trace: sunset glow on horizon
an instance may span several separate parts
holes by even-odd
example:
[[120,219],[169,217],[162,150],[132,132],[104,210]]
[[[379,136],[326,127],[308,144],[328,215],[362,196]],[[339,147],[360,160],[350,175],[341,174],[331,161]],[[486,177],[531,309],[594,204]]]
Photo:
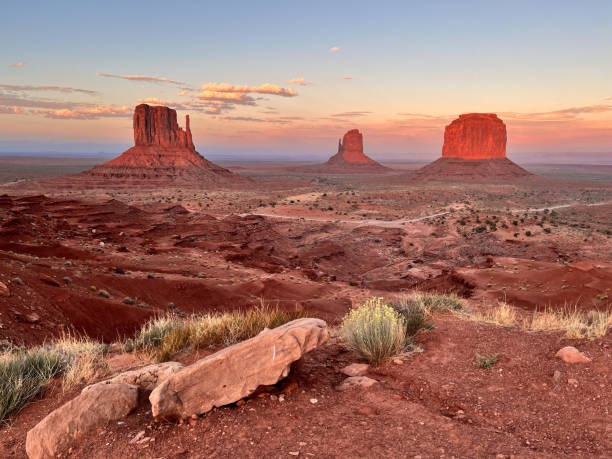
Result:
[[574,2],[502,2],[498,4],[441,1],[430,4],[385,3],[373,11],[370,3],[328,4],[320,1],[301,8],[286,4],[267,9],[252,3],[202,5],[198,2],[183,2],[180,10],[159,2],[110,2],[98,7],[63,1],[60,6],[41,2],[34,8],[6,4],[0,39],[4,45],[0,63],[0,153],[49,151],[118,153],[132,143],[132,112],[139,103],[170,106],[178,111],[180,124],[189,113],[196,148],[203,154],[256,159],[260,156],[309,160],[329,157],[342,134],[353,127],[363,131],[366,153],[377,159],[407,160],[440,156],[444,127],[461,113],[479,112],[496,113],[508,126],[508,155],[576,153],[612,156],[612,3],[593,1],[584,6]]

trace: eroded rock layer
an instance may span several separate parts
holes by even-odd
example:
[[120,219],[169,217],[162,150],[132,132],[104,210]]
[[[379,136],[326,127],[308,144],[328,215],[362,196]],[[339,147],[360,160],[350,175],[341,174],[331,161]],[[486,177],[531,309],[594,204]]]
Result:
[[461,115],[445,128],[442,158],[483,159],[506,158],[506,142],[507,138],[506,127],[502,120],[498,118],[496,114],[480,113],[472,113]]

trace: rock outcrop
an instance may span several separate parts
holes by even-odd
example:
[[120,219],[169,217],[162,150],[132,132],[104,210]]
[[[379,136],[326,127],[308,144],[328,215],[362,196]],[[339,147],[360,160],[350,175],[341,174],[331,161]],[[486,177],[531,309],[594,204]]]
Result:
[[483,159],[506,158],[506,144],[507,140],[506,127],[502,120],[498,118],[496,114],[484,113],[472,113],[461,115],[445,128],[442,158]]
[[382,165],[365,155],[363,151],[363,135],[356,128],[348,131],[338,143],[338,151],[325,164],[292,169],[302,172],[311,173],[346,174],[373,174],[390,172],[390,169]]
[[72,443],[82,437],[88,432],[111,421],[123,418],[136,408],[138,401],[138,387],[125,384],[105,384],[95,386],[49,414],[26,434],[26,451],[30,459],[41,459],[54,458],[60,453],[69,448]]
[[415,179],[423,181],[435,180],[484,181],[512,181],[533,175],[506,157],[506,145],[507,137],[505,123],[494,114],[482,113],[462,114],[445,128],[442,157],[417,171]]
[[183,419],[209,411],[214,407],[218,407],[235,402],[253,393],[259,386],[274,384],[289,374],[291,364],[326,341],[328,336],[326,323],[319,319],[305,318],[295,320],[271,330],[265,330],[255,337],[224,349],[200,360],[171,376],[154,390],[149,397],[153,415],[158,419]]
[[242,177],[203,158],[195,149],[190,128],[189,115],[186,116],[186,126],[184,130],[178,125],[176,111],[167,107],[142,104],[136,107],[133,118],[134,140],[135,146],[125,151],[122,155],[77,176],[82,182],[89,180],[90,184],[81,183],[85,186],[115,187],[119,185],[126,186],[156,186],[189,185],[206,188],[211,185],[223,185],[248,182],[246,178]]

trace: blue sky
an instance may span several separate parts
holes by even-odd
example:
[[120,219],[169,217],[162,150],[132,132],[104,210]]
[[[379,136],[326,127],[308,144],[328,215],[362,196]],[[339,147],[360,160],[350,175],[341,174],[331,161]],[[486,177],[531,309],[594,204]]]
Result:
[[[366,148],[375,158],[435,157],[440,151],[444,125],[461,113],[476,111],[497,112],[508,124],[510,153],[611,152],[612,141],[612,1],[385,2],[309,2],[305,5],[285,2],[58,2],[5,3],[0,29],[0,151],[108,151],[115,154],[131,143],[131,109],[141,101],[156,99],[191,115],[197,149],[205,155],[326,157],[333,152],[336,139],[353,126],[364,131]],[[220,93],[204,95],[202,87],[216,83],[243,87],[240,103],[213,102]],[[183,83],[126,79],[120,76],[155,77]],[[260,88],[265,82],[287,91],[283,96]],[[55,86],[92,91],[96,94],[39,88]]]

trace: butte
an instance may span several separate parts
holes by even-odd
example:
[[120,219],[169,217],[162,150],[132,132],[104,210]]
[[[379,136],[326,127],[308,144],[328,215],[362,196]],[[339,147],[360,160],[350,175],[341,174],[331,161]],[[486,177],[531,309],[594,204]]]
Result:
[[119,156],[82,173],[57,180],[59,186],[90,188],[101,188],[179,186],[187,186],[195,188],[226,187],[234,184],[249,183],[249,179],[236,174],[207,160],[196,151],[191,134],[189,114],[186,116],[185,130],[178,125],[176,111],[167,107],[142,104],[135,108],[133,119],[134,145]]
[[348,131],[338,143],[338,151],[325,163],[318,165],[298,168],[301,172],[314,173],[343,174],[377,174],[390,172],[391,170],[365,155],[363,151],[363,135],[356,128]]
[[480,113],[461,114],[445,128],[442,157],[417,171],[416,178],[422,180],[455,179],[460,180],[499,181],[509,181],[533,175],[506,157],[506,146],[507,136],[505,123],[496,114]]

